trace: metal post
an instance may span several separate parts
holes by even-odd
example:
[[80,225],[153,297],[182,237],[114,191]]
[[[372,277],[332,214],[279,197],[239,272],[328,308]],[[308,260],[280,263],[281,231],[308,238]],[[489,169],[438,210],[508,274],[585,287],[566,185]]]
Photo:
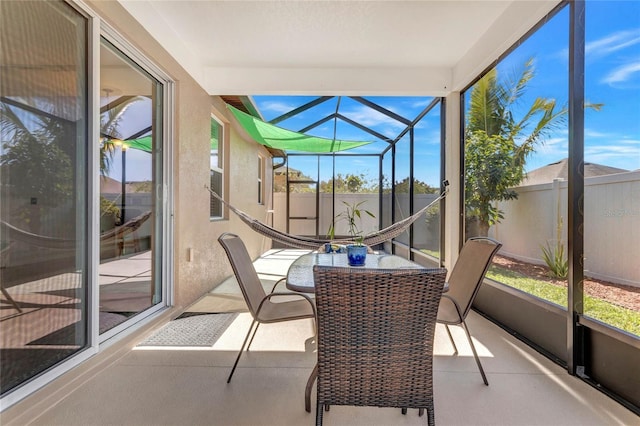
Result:
[[583,295],[584,225],[584,82],[585,30],[585,0],[570,0],[569,77],[569,133],[568,138],[569,148],[568,165],[569,169],[568,184],[568,257],[569,264],[568,279],[567,347],[567,356],[568,372],[573,375],[582,375],[584,371],[584,331],[578,322],[584,311]]
[[126,208],[126,153],[128,146],[124,142],[121,146],[122,160],[122,170],[121,193],[121,224],[126,222],[126,218],[125,214]]
[[[411,124],[409,133],[410,135],[410,150],[409,179],[408,191],[409,199],[409,215],[414,215],[414,157],[415,153],[414,144],[414,128]],[[412,250],[414,246],[414,227],[412,223],[409,227],[409,237],[408,258],[412,260],[414,259],[413,252]]]

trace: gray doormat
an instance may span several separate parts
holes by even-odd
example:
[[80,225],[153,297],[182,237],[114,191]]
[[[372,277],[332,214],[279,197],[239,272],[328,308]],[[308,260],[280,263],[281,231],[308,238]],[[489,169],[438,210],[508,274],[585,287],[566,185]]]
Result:
[[180,317],[168,323],[144,341],[137,345],[139,347],[151,346],[156,347],[160,346],[175,347],[187,346],[196,347],[208,347],[213,345],[238,315],[237,313],[222,313],[218,314],[197,315],[185,317]]

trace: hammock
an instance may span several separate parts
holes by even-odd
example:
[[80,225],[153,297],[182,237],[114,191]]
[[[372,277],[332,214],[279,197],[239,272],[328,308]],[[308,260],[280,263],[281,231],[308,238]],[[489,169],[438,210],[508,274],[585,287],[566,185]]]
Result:
[[[51,249],[70,250],[76,249],[81,240],[52,237],[32,233],[16,227],[4,221],[0,221],[0,229],[8,241],[18,241],[33,246]],[[113,239],[121,239],[139,229],[145,221],[151,217],[151,211],[147,211],[123,224],[101,234],[100,239],[101,242],[109,241]]]
[[[316,250],[322,245],[328,242],[342,244],[346,244],[353,243],[353,240],[334,240],[318,239],[294,235],[283,232],[263,223],[240,210],[234,207],[205,185],[205,188],[218,200],[223,203],[241,219],[246,224],[253,230],[271,239],[288,245],[296,248]],[[365,236],[363,244],[370,246],[374,246],[392,239],[400,235],[427,210],[446,196],[448,189],[445,183],[445,189],[437,198],[414,214],[391,225],[385,228]]]

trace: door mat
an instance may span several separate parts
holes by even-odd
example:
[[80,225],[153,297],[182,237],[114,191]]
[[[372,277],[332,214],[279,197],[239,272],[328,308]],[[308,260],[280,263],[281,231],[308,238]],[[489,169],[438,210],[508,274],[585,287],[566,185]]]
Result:
[[212,346],[239,314],[235,313],[222,313],[220,314],[207,314],[182,317],[171,321],[137,346],[138,347],[207,347]]
[[210,293],[204,296],[190,307],[186,309],[187,312],[214,313],[247,312],[249,311],[243,297],[241,294]]

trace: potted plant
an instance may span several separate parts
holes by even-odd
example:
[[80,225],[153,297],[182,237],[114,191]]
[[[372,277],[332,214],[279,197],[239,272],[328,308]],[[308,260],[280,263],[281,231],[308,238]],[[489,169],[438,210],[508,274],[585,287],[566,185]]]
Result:
[[354,203],[341,202],[346,205],[346,209],[334,217],[333,222],[330,227],[328,233],[332,240],[335,235],[335,224],[343,220],[347,222],[348,230],[352,243],[347,245],[347,253],[349,265],[354,266],[364,266],[368,247],[363,244],[364,236],[363,232],[360,227],[358,222],[362,219],[362,215],[366,214],[375,219],[374,214],[367,210],[362,209],[361,206],[365,201]]

